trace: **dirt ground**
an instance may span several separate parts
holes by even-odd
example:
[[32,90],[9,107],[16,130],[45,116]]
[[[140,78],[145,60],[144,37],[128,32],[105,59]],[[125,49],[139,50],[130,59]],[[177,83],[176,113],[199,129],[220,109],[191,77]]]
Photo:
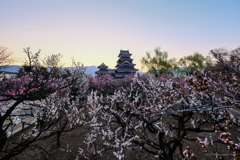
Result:
[[[29,148],[16,157],[12,158],[12,160],[70,160],[75,160],[78,153],[79,147],[84,149],[87,145],[83,142],[84,140],[84,135],[89,131],[86,129],[78,128],[70,132],[63,133],[61,137],[61,147],[57,148],[56,142],[56,138],[55,136],[43,141],[36,142],[34,145],[38,145],[45,149],[46,152],[38,148]],[[195,141],[191,141],[184,140],[182,141],[184,151],[188,145],[190,147],[190,151],[194,153],[198,160],[215,160],[215,155],[211,155],[210,153],[203,153],[203,149],[202,149],[200,144]],[[125,152],[124,160],[155,160],[156,158],[148,153],[144,152],[140,150],[131,151],[131,150]],[[227,159],[233,159],[232,152],[234,151],[231,151],[227,150],[227,145],[219,143],[215,143],[213,147],[220,155],[222,155]],[[193,134],[188,134],[186,138],[192,139],[196,139],[196,137],[202,138],[207,137],[209,138],[210,133],[191,133]],[[113,155],[112,151],[108,151],[103,153],[102,157],[95,157],[95,159],[109,159],[113,160],[118,159]],[[177,160],[182,160],[179,150],[177,150],[173,158]],[[216,133],[212,133],[213,140],[217,140],[218,134]],[[212,148],[209,148],[210,151],[213,151]],[[237,130],[233,130],[234,132],[238,132]],[[236,137],[232,137],[236,140]],[[170,123],[172,121],[167,121]],[[205,126],[208,128],[209,126]]]
[[[52,137],[47,140],[39,142],[38,142],[34,145],[39,145],[44,148],[48,153],[44,152],[43,150],[37,149],[27,149],[19,155],[11,159],[14,160],[65,160],[75,160],[78,152],[79,148],[86,148],[86,144],[83,143],[84,139],[84,134],[86,134],[88,130],[79,128],[71,132],[63,133],[61,140],[61,147],[57,149],[56,140],[56,136]],[[154,158],[153,156],[149,156],[149,155],[139,150],[140,151],[128,151],[126,154],[124,159],[149,160],[153,160]],[[112,151],[108,151],[104,153],[102,157],[97,157],[94,159],[117,159],[112,153]]]
[[[33,144],[35,146],[40,146],[45,149],[45,151],[39,148],[33,147],[28,148],[19,155],[10,160],[75,160],[79,151],[79,147],[85,150],[86,146],[84,142],[84,135],[89,132],[90,129],[78,128],[70,132],[66,132],[62,133],[61,140],[61,146],[62,147],[58,148],[56,142],[56,135],[50,138],[45,140],[39,141]],[[206,137],[209,139],[210,133],[204,132],[206,133],[192,133],[188,132],[186,138],[190,139],[194,139],[193,141],[185,140],[182,141],[183,147],[183,152],[189,145],[190,151],[195,154],[198,160],[215,160],[216,156],[209,153],[204,153],[202,148],[200,144],[196,142],[196,137],[203,139]],[[133,151],[129,150],[124,153],[125,157],[123,158],[126,160],[156,160],[155,156],[138,149]],[[221,155],[225,157],[225,159],[233,159],[233,151],[227,150],[227,145],[218,142],[214,144],[213,148],[209,148],[209,151],[213,152],[213,149],[219,153]],[[113,160],[118,160],[113,154],[113,150],[104,152],[102,156],[95,157],[94,159]],[[163,118],[167,125],[168,124],[177,122],[170,116],[164,116]],[[174,160],[182,160],[181,155],[179,150],[175,151]],[[217,141],[219,134],[217,133],[211,133],[214,141]],[[230,131],[239,134],[239,132],[235,127]],[[211,125],[205,125],[203,129],[208,129],[212,127]],[[237,141],[237,137],[232,134],[233,140]],[[13,136],[18,136],[22,133],[18,133]],[[188,125],[192,126],[189,121]]]

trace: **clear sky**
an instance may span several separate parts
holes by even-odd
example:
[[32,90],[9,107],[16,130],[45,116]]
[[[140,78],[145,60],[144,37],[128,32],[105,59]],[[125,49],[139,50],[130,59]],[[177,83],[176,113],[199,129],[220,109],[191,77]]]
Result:
[[40,48],[42,57],[54,53],[62,53],[65,66],[70,66],[72,56],[86,66],[99,65],[103,62],[111,68],[115,67],[120,49],[129,50],[136,65],[135,68],[141,69],[140,61],[146,54],[146,52],[152,52],[155,48],[160,46],[163,51],[167,51],[170,59],[174,57],[178,59],[184,56],[191,55],[195,52],[200,52],[205,56],[209,54],[209,50],[221,47],[228,49],[233,49],[240,46],[240,0],[136,0],[32,0],[0,0],[0,45],[7,48],[14,53],[13,56],[19,61],[15,64],[21,64],[27,56],[23,52],[23,48],[30,47],[35,54]]

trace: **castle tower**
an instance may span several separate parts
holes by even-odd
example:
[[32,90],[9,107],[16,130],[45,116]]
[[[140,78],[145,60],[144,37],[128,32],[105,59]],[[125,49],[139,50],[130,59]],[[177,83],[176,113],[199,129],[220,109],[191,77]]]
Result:
[[101,70],[95,72],[95,74],[99,75],[102,74],[108,73],[108,69],[107,71],[108,66],[106,66],[103,62],[102,64],[97,67]]
[[108,69],[108,65],[107,67],[103,62],[102,64],[97,67],[101,70],[96,71],[95,74],[100,75],[108,73],[109,74],[113,77],[115,77],[115,69]]
[[118,56],[119,58],[117,62],[116,68],[118,68],[115,71],[115,77],[116,79],[123,78],[126,76],[130,75],[132,73],[137,73],[135,72],[139,70],[134,68],[135,64],[132,64],[132,60],[134,60],[130,58],[132,54],[130,54],[128,50],[120,50],[120,52]]

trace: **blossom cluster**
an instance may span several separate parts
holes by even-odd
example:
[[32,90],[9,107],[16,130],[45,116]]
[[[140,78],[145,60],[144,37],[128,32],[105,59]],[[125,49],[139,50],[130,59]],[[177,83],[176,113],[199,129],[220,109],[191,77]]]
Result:
[[[193,76],[189,77],[187,80],[188,84],[193,86],[195,90],[203,91],[206,92],[204,91],[210,87],[210,86],[207,78],[202,76],[201,75],[198,70],[197,73],[195,70],[193,73]],[[204,74],[204,72],[201,73]]]
[[198,142],[204,150],[202,151],[206,153],[207,151],[208,153],[209,148],[208,147],[209,143],[207,138],[206,137],[204,141],[201,139],[197,137],[198,140],[195,141]]
[[193,152],[192,154],[190,151],[190,149],[188,145],[187,148],[183,153],[183,154],[187,159],[196,160],[196,158]]

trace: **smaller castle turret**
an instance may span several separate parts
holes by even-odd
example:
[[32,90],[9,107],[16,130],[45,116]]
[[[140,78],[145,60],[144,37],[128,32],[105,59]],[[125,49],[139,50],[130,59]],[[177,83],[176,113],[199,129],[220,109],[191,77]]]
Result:
[[102,64],[97,67],[101,70],[95,72],[95,74],[99,75],[102,74],[108,73],[108,69],[107,71],[108,66],[106,66],[103,62]]

